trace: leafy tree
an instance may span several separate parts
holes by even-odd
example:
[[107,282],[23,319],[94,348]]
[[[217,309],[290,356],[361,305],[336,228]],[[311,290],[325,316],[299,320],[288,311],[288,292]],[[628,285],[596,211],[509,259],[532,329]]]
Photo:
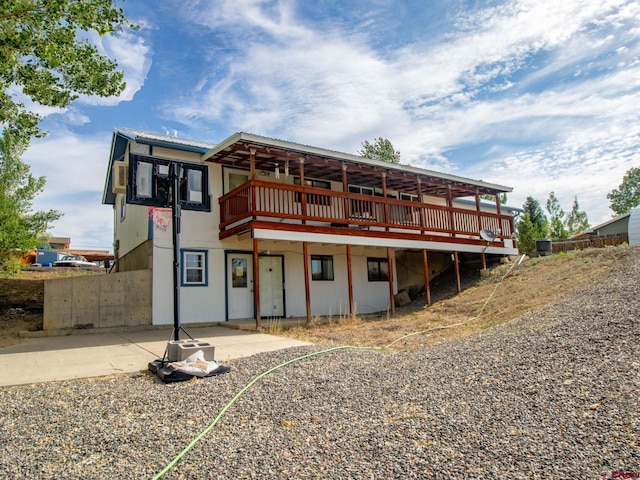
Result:
[[617,215],[621,215],[627,213],[640,204],[640,167],[635,167],[628,170],[624,176],[622,182],[617,189],[612,190],[606,197],[611,201],[610,207]]
[[[501,205],[505,205],[507,202],[508,196],[507,198],[507,193],[501,193],[498,198],[499,198],[500,202]],[[480,198],[491,201],[495,202],[495,200],[496,196],[494,195],[487,194],[485,195],[480,195]]]
[[538,201],[534,197],[528,196],[522,209],[527,213],[529,213],[530,220],[535,228],[535,232],[539,235],[537,238],[544,238],[548,236],[548,221]]
[[532,256],[536,251],[535,240],[541,238],[537,227],[533,224],[529,212],[525,212],[517,223],[516,225],[517,235],[517,244],[519,252]]
[[43,239],[52,222],[60,218],[61,214],[54,210],[32,212],[32,202],[36,195],[42,191],[45,183],[44,177],[35,178],[31,175],[29,166],[22,162],[20,156],[28,146],[28,141],[22,137],[12,135],[9,131],[5,130],[0,138],[0,274],[6,275],[16,272],[19,267],[22,254],[35,248]]
[[84,32],[92,31],[102,35],[121,29],[127,23],[122,9],[115,6],[115,0],[0,0],[0,126],[14,137],[20,136],[26,139],[45,134],[38,127],[41,117],[26,107],[17,97],[20,93],[37,104],[54,107],[66,107],[80,94],[107,96],[118,95],[124,88],[123,73],[118,70],[115,62],[98,52],[97,48],[89,43]]
[[577,197],[575,197],[571,212],[567,215],[566,226],[570,237],[571,236],[577,234],[589,228],[589,223],[588,218],[586,212],[580,210],[578,202]]
[[396,150],[390,141],[381,137],[378,137],[373,144],[366,140],[362,144],[362,148],[358,153],[363,157],[373,159],[381,160],[392,163],[399,163],[400,157],[400,152]]
[[546,208],[550,215],[549,230],[550,237],[554,239],[561,240],[567,239],[569,235],[564,223],[565,213],[553,191],[552,190],[546,204]]

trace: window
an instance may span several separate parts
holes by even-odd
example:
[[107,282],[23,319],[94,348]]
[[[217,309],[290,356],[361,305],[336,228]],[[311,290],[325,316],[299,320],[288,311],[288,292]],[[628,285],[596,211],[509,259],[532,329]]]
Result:
[[248,283],[247,274],[247,258],[232,258],[232,288],[247,288]]
[[372,282],[379,281],[389,281],[389,273],[388,262],[386,258],[367,258],[368,281]]
[[182,250],[182,286],[207,286],[207,251],[201,250]]
[[[349,203],[349,216],[354,219],[363,220],[375,219],[373,202],[368,200],[356,199],[351,199]],[[369,187],[365,187],[354,185],[348,185],[348,192],[363,195],[374,196],[374,189]]]
[[249,180],[249,176],[245,174],[229,173],[229,186],[228,191],[231,191],[243,184],[247,182]]
[[333,256],[321,255],[311,255],[311,262],[312,280],[323,280],[334,281]]
[[349,185],[348,188],[349,193],[353,193],[365,195],[369,195],[373,196],[374,194],[374,189],[369,187],[365,187],[354,185]]
[[401,200],[412,201],[416,202],[419,201],[418,198],[419,197],[415,194],[411,194],[401,193],[399,194]]
[[[312,194],[310,193],[306,195],[306,200],[307,204],[330,205],[330,197],[324,195]],[[331,190],[331,185],[329,181],[316,180],[312,179],[305,179],[304,186],[329,190]],[[300,185],[300,178],[295,176],[294,181],[294,185]],[[299,202],[301,201],[299,193],[296,193],[296,201]]]
[[123,195],[121,196],[120,197],[120,222],[124,221],[126,217],[126,200],[124,195]]
[[186,210],[210,211],[210,197],[208,193],[208,167],[204,165],[186,163],[163,159],[131,155],[130,168],[130,177],[132,178],[133,192],[128,192],[127,203],[161,207],[169,206],[170,197],[169,192],[171,187],[170,168],[171,163],[181,168],[181,176],[177,198],[181,207]]
[[153,163],[145,161],[138,161],[136,165],[136,197],[141,198],[152,198],[152,192]]

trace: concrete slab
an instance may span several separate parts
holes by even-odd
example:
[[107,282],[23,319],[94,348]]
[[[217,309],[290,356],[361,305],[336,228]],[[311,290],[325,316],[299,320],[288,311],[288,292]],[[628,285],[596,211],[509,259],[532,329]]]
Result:
[[[149,362],[162,357],[172,330],[159,330],[119,333],[111,333],[57,337],[28,338],[21,344],[0,349],[0,371],[6,372],[0,378],[0,386],[5,386],[101,376],[119,373],[129,373],[146,370]],[[265,352],[310,344],[299,341],[256,332],[252,332],[216,326],[201,328],[190,328],[189,333],[196,339],[208,342],[215,347],[215,359],[221,362]]]

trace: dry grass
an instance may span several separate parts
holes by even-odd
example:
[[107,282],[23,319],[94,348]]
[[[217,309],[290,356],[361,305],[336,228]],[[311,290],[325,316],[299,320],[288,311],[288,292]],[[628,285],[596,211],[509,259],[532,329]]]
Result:
[[371,318],[347,318],[321,325],[313,324],[309,327],[301,326],[282,330],[280,335],[320,344],[337,345],[382,346],[387,345],[405,335],[416,332],[429,332],[408,337],[394,344],[394,348],[411,348],[428,345],[463,336],[512,320],[524,314],[556,301],[582,285],[605,277],[613,268],[626,247],[611,247],[603,249],[593,249],[528,260],[514,268],[509,264],[499,266],[492,270],[491,275],[454,297],[434,304],[427,308],[416,306],[400,312],[395,317]]

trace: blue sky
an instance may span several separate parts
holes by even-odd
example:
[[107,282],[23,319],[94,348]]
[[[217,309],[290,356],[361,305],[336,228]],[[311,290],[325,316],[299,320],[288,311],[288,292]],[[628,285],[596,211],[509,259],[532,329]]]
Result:
[[216,144],[238,130],[356,154],[364,140],[387,137],[401,153],[402,163],[514,187],[507,204],[520,207],[530,194],[544,206],[551,190],[569,212],[575,196],[593,226],[612,217],[606,194],[619,185],[627,169],[640,166],[640,5],[637,1],[597,0],[509,0],[501,1],[421,0],[397,1],[283,0],[155,1],[131,0],[123,4],[127,17],[140,25],[140,29],[93,40],[124,69],[127,88],[118,99],[79,98],[66,110],[41,109],[49,137],[34,141],[24,157],[34,174],[47,176],[47,185],[34,204],[37,209],[57,208],[65,213],[51,233],[71,237],[74,248],[112,248],[112,210],[101,202],[113,127],[128,127]]

